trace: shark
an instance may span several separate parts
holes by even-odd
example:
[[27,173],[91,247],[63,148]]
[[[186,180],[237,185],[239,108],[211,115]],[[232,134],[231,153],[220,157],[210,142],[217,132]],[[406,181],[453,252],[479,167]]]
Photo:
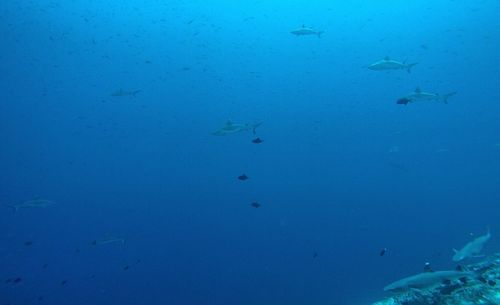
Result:
[[24,201],[20,203],[9,205],[6,206],[10,208],[12,208],[16,213],[19,209],[28,208],[43,208],[55,205],[56,203],[50,200],[38,198],[34,198],[34,199]]
[[449,280],[457,280],[465,277],[465,278],[474,276],[474,272],[460,271],[447,270],[443,271],[430,271],[421,273],[401,279],[390,284],[384,287],[384,291],[397,292],[402,292],[410,290],[417,290],[432,287],[436,285],[440,284],[444,281]]
[[224,126],[216,130],[217,131],[212,132],[213,135],[219,136],[223,136],[237,133],[245,131],[252,131],[253,134],[256,134],[256,128],[260,126],[262,124],[261,122],[255,123],[245,123],[243,124],[239,123],[235,123],[230,120],[228,120]]
[[111,237],[107,237],[105,238],[99,239],[92,241],[92,245],[103,245],[115,243],[125,244],[125,239],[123,238]]
[[441,102],[447,104],[450,97],[454,96],[457,92],[451,92],[446,94],[442,94],[426,92],[421,90],[420,87],[417,87],[414,92],[411,93],[405,96],[400,98],[397,100],[397,104],[401,104],[406,105],[409,103],[417,102],[422,101],[432,101]]
[[324,32],[325,31],[317,31],[312,28],[304,26],[303,24],[302,27],[291,31],[290,33],[296,36],[316,35],[319,39]]
[[405,70],[409,73],[411,73],[411,69],[419,63],[415,63],[407,64],[404,62],[402,62],[390,59],[387,55],[385,58],[374,63],[373,63],[367,67],[368,69],[376,71],[398,70]]
[[453,262],[458,262],[468,258],[481,256],[480,255],[480,254],[486,242],[491,238],[491,234],[489,230],[488,231],[485,235],[483,235],[478,237],[466,244],[463,248],[459,250],[453,249],[455,253],[452,258]]
[[129,91],[121,89],[117,90],[112,93],[111,94],[112,97],[121,97],[130,96],[134,97],[142,90],[137,90]]

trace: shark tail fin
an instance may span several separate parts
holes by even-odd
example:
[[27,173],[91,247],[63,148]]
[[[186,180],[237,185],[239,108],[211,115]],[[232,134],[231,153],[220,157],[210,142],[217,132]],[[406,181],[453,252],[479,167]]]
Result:
[[443,102],[446,104],[448,104],[448,98],[449,98],[455,95],[456,94],[458,93],[456,92],[451,92],[447,94],[444,94],[442,97]]
[[321,38],[321,35],[325,32],[323,31],[318,31],[317,34],[318,38]]
[[261,124],[262,126],[262,122],[259,122],[252,125],[252,132],[255,136],[256,134],[256,128],[260,126]]
[[408,64],[406,67],[407,72],[410,73],[411,73],[411,69],[416,65],[419,63],[411,63],[412,64]]
[[143,90],[136,90],[132,92],[133,97],[137,97],[135,96]]

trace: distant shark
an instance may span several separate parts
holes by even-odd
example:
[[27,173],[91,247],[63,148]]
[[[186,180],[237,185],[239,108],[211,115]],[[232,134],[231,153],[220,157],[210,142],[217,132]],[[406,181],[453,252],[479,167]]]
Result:
[[295,30],[292,30],[290,33],[296,36],[299,36],[316,35],[319,39],[324,32],[325,31],[317,31],[309,27],[307,27],[304,25],[302,25],[302,27]]
[[460,279],[464,277],[470,277],[474,276],[474,272],[454,271],[428,271],[430,272],[425,272],[401,279],[390,284],[384,287],[384,291],[399,292],[403,292],[414,289],[422,289],[432,287],[441,283],[446,280],[455,280]]
[[473,240],[465,245],[462,249],[459,250],[453,249],[455,253],[453,257],[452,258],[453,261],[458,262],[468,258],[476,257],[480,256],[480,254],[485,244],[491,237],[490,231],[488,230],[487,234],[478,237]]
[[34,198],[34,199],[24,201],[20,203],[12,204],[6,206],[14,210],[14,212],[16,212],[20,210],[18,209],[33,208],[43,208],[57,204],[55,202],[50,200],[38,198]]
[[245,131],[252,131],[254,135],[255,133],[256,135],[256,128],[260,126],[262,124],[261,122],[255,123],[247,123],[243,124],[239,123],[233,123],[232,121],[228,120],[224,126],[220,128],[213,132],[211,133],[214,135],[218,136],[222,136],[226,135],[233,134]]
[[376,62],[372,64],[367,67],[368,69],[376,71],[397,70],[405,70],[409,73],[411,73],[411,69],[419,63],[415,63],[407,64],[405,62],[401,62],[394,60],[390,59],[389,57],[385,57],[385,58]]
[[120,89],[118,90],[117,90],[112,93],[111,92],[111,96],[116,97],[121,97],[130,96],[134,97],[142,90],[139,90],[129,91]]
[[422,101],[431,101],[442,102],[446,104],[448,103],[448,99],[456,94],[458,92],[453,92],[446,94],[431,93],[422,91],[419,87],[417,87],[414,92],[411,93],[403,97],[402,97],[397,100],[397,104],[401,104],[406,105],[409,103],[417,102]]
[[107,237],[105,238],[99,239],[92,241],[92,245],[103,245],[115,243],[119,243],[123,245],[125,244],[125,239],[123,238],[111,237]]
[[28,208],[44,208],[50,206],[57,204],[56,203],[50,200],[38,198],[34,198],[36,199],[29,200],[19,203],[11,205],[7,205],[7,207],[12,208],[16,213],[19,209]]

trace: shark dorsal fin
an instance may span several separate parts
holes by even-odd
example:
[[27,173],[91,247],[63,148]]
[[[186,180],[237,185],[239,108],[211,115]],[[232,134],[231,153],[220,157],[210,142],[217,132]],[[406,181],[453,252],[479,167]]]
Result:
[[390,57],[389,56],[385,56],[384,60],[387,61],[391,60],[390,59]]
[[231,126],[229,125],[233,125],[233,122],[231,120],[227,120],[226,123],[226,125]]
[[305,24],[302,24],[302,28],[305,28]]
[[420,88],[421,87],[416,87],[415,92],[416,93],[418,94],[422,92]]

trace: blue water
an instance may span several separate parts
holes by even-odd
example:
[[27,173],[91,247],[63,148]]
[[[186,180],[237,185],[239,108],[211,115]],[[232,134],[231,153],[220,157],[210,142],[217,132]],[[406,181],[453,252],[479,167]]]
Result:
[[[384,296],[382,288],[391,281],[421,271],[426,261],[436,269],[453,269],[452,251],[490,228],[493,236],[484,252],[499,251],[500,181],[500,2],[491,0],[255,1],[118,1],[4,0],[0,5],[0,201],[5,207],[0,210],[0,305],[59,304],[81,305],[138,304],[200,305],[267,304],[367,305]],[[397,105],[396,100],[417,88],[442,94],[457,91],[448,103],[426,102]],[[411,71],[372,71],[365,67],[387,56],[402,61],[419,63]],[[263,122],[254,135],[249,131],[220,137],[210,134],[230,120],[239,123]],[[38,198],[52,200],[54,206],[11,209],[6,206]],[[324,32],[320,38],[313,35],[296,37],[289,32],[304,25]],[[91,244],[105,237],[125,238],[125,243]],[[141,91],[134,96],[112,97],[118,89]],[[251,177],[244,182],[236,178],[243,173]],[[258,135],[264,143],[251,143]]]

